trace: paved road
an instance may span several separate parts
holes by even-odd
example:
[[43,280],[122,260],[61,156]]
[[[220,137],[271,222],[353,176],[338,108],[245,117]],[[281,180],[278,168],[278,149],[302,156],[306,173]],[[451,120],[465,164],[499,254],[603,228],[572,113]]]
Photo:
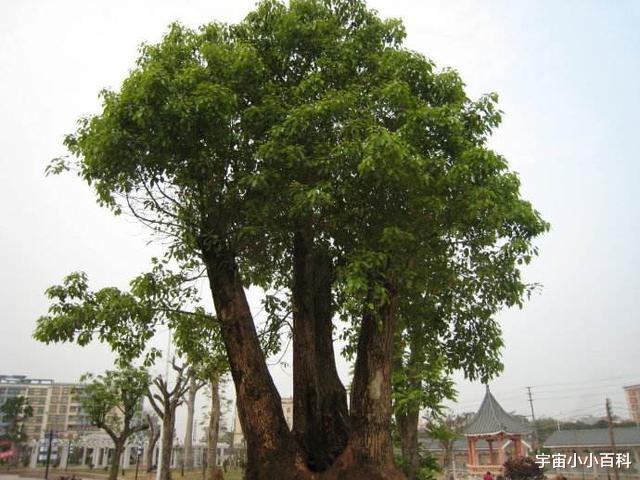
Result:
[[[29,480],[29,478],[27,477],[19,477],[18,475],[8,474],[1,474],[0,472],[0,480]],[[35,478],[32,480],[42,480],[39,478]]]

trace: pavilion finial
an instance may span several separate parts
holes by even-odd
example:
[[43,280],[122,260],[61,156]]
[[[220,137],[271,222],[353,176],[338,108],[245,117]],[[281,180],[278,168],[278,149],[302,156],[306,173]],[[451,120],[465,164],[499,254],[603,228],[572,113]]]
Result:
[[489,392],[490,390],[489,385],[490,384],[486,383],[485,382],[486,392]]

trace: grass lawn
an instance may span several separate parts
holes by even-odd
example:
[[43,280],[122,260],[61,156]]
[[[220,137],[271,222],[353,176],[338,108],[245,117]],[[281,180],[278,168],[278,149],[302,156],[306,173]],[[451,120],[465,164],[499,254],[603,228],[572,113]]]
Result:
[[[186,471],[183,477],[179,469],[175,469],[177,470],[172,470],[172,480],[202,480],[202,471],[200,470]],[[233,468],[229,468],[228,472],[224,476],[225,480],[242,480],[242,471],[238,469]],[[155,480],[155,476],[147,479],[141,479],[139,476],[139,480]]]

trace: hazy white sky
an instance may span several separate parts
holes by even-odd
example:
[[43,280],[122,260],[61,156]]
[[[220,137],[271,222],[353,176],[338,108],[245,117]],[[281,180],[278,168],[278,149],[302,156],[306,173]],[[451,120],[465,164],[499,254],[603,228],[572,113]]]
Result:
[[[438,66],[458,69],[472,96],[498,91],[505,120],[491,142],[521,175],[523,192],[552,224],[552,231],[539,243],[541,255],[527,271],[528,280],[542,283],[545,288],[522,309],[500,314],[506,343],[504,373],[491,387],[504,408],[528,415],[525,386],[533,386],[536,414],[566,417],[603,413],[605,397],[612,397],[614,413],[628,416],[621,385],[640,383],[638,242],[640,229],[638,139],[640,55],[640,5],[636,2],[539,1],[509,2],[374,0],[369,3],[383,15],[403,18],[408,32],[407,45],[433,59]],[[128,280],[148,267],[148,258],[161,252],[139,225],[98,207],[89,188],[71,175],[45,179],[43,170],[51,158],[64,154],[62,136],[72,131],[78,116],[99,111],[98,92],[103,87],[117,88],[136,58],[139,43],[156,41],[174,19],[193,26],[213,20],[238,21],[253,7],[253,1],[34,1],[0,2],[0,323],[0,372],[75,382],[83,372],[109,369],[113,357],[105,347],[43,346],[30,338],[37,317],[47,311],[43,290],[73,270],[86,270],[94,286],[116,285],[125,288]],[[483,397],[483,386],[460,381],[458,410],[475,410]],[[275,367],[272,371],[283,396],[291,393],[291,368]],[[166,345],[166,333],[158,337],[158,346]]]

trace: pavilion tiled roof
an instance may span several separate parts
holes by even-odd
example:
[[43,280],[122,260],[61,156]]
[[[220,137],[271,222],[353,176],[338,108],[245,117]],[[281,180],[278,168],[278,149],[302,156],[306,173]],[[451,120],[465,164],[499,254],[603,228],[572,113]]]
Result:
[[508,434],[524,434],[529,433],[533,430],[520,420],[506,412],[492,395],[487,384],[484,399],[478,411],[467,424],[464,430],[464,435],[468,436],[503,433]]
[[[429,451],[441,451],[444,449],[438,440],[430,438],[419,438],[419,444],[422,449]],[[468,443],[466,439],[463,438],[454,440],[453,445],[453,451],[462,452],[466,452],[468,449]],[[475,447],[476,451],[489,451],[489,443],[485,440],[479,439]],[[512,441],[506,439],[496,444],[496,448],[503,448]]]

